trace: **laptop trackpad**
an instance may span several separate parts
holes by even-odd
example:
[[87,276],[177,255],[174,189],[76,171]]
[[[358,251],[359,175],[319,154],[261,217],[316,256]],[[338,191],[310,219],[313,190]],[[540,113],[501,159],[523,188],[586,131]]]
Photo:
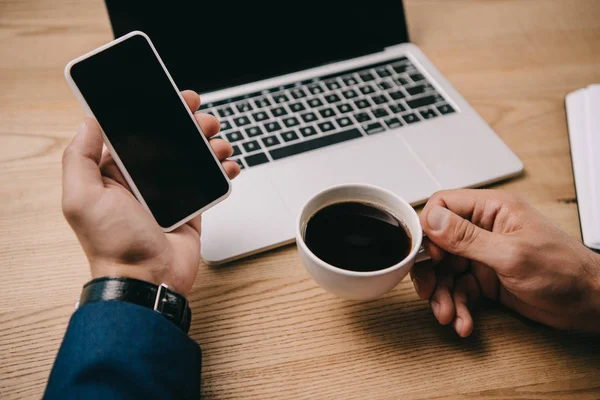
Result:
[[413,204],[424,201],[440,188],[429,175],[425,168],[403,141],[390,131],[379,136],[353,140],[352,142],[334,145],[326,149],[318,150],[277,162],[277,168],[272,168],[270,174],[275,187],[279,189],[281,197],[295,217],[306,201],[317,192],[332,186],[345,183],[365,183],[380,186],[394,192]]

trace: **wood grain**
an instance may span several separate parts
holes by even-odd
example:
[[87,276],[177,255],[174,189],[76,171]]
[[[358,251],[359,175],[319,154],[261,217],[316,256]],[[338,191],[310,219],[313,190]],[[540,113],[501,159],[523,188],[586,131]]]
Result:
[[[302,267],[292,245],[217,269],[202,265],[191,298],[194,315],[190,336],[202,345],[204,357],[202,390],[205,399],[252,398],[302,399],[307,398],[381,399],[468,398],[501,399],[600,399],[600,341],[595,336],[558,332],[533,323],[492,304],[483,304],[476,314],[476,331],[470,339],[460,340],[447,328],[436,325],[426,303],[417,298],[408,280],[382,299],[363,303],[347,302],[328,295],[314,284]],[[107,15],[102,0],[0,0],[0,273],[0,398],[40,398],[81,285],[89,278],[85,258],[60,211],[60,156],[84,114],[64,81],[62,70],[67,61],[111,39]],[[407,0],[407,11],[411,37],[525,163],[525,176],[496,186],[522,195],[573,236],[580,237],[564,110],[564,96],[570,91],[600,81],[600,2],[591,0]]]

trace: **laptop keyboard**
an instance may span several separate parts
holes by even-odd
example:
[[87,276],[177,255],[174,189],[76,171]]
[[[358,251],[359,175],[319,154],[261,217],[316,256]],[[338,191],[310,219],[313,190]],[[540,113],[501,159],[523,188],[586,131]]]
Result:
[[405,57],[396,59],[269,89],[254,93],[201,105],[200,110],[214,115],[221,121],[221,131],[218,136],[232,144],[234,152],[231,158],[243,168],[249,168],[324,147],[420,122],[455,112],[453,108],[425,77],[418,68]]

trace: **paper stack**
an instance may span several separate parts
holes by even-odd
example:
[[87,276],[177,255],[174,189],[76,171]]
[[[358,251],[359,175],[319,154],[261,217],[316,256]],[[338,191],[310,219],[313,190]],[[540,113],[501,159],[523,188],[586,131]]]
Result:
[[600,250],[600,83],[571,93],[566,96],[566,108],[573,170],[579,210],[579,216],[583,241],[586,246],[596,250]]

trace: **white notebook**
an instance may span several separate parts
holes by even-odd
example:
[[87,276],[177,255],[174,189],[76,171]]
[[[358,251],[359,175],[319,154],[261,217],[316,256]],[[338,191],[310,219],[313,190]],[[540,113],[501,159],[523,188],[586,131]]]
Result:
[[583,242],[586,246],[596,250],[600,250],[600,85],[591,85],[586,88],[575,91],[566,96],[566,106],[571,154]]

